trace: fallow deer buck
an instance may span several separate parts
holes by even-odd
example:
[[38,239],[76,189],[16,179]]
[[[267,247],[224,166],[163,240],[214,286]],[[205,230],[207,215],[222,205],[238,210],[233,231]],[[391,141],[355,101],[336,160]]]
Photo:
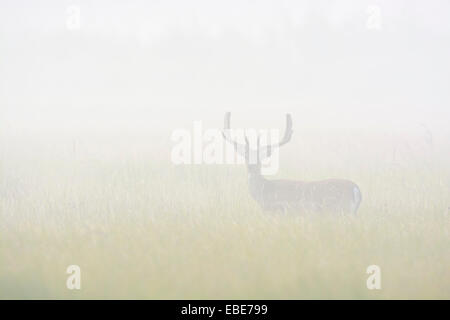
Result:
[[[362,198],[359,187],[351,181],[339,179],[332,179],[310,182],[290,180],[268,180],[261,175],[261,160],[272,155],[272,148],[278,148],[290,141],[292,134],[292,119],[290,114],[286,114],[286,130],[283,139],[275,144],[271,144],[264,146],[260,146],[260,137],[257,138],[257,143],[256,150],[251,149],[247,136],[245,136],[245,144],[239,143],[231,137],[230,130],[230,121],[231,115],[229,112],[225,114],[223,135],[224,139],[233,144],[236,152],[245,157],[248,173],[248,181],[250,194],[259,204],[263,210],[276,211],[281,210],[282,212],[293,211],[319,213],[317,212],[351,213],[356,214]],[[255,162],[249,160],[257,158]]]

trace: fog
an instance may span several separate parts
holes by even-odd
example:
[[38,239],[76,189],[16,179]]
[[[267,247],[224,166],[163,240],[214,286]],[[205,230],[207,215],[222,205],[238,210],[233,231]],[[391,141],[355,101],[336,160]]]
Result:
[[424,124],[435,132],[445,133],[450,115],[448,86],[450,82],[450,4],[446,1],[192,1],[41,1],[3,1],[0,12],[0,122],[3,132],[21,132],[49,130],[55,132],[102,130],[113,132],[162,129],[168,132],[180,127],[190,126],[195,119],[205,121],[209,127],[221,127],[224,112],[232,110],[241,126],[276,127],[282,125],[285,111],[292,113],[298,128],[350,128],[383,130],[387,128],[402,131]]
[[[160,299],[449,299],[450,282],[450,251],[448,245],[450,206],[450,61],[450,2],[446,0],[238,1],[212,1],[0,0],[0,298],[57,299],[139,298]],[[72,265],[81,270],[83,291],[72,290],[67,281]],[[381,290],[372,290],[366,281],[373,266],[383,271]],[[261,132],[276,132],[264,141]]]

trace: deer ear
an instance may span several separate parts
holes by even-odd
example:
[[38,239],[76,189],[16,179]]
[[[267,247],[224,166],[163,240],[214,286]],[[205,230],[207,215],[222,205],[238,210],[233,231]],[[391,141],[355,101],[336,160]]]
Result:
[[270,146],[266,146],[262,148],[261,148],[257,151],[260,159],[265,159],[271,156],[272,154],[272,147]]
[[246,145],[249,146],[249,142],[248,138],[246,134],[244,134],[244,137]]
[[244,134],[245,142],[245,157],[246,161],[249,161],[250,155],[250,148],[249,141],[246,134]]
[[267,156],[270,157],[272,153],[272,147],[270,146],[268,146],[267,151]]

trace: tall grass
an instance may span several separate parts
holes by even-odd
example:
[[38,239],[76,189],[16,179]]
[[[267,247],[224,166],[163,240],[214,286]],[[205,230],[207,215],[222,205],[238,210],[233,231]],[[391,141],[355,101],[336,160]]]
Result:
[[[347,136],[310,140],[303,134],[303,139],[294,143],[281,152],[279,177],[310,180],[335,177],[349,178],[358,183],[363,193],[362,205],[356,217],[319,216],[300,214],[285,216],[261,211],[247,193],[245,166],[175,166],[170,163],[170,143],[144,151],[111,143],[109,152],[101,153],[100,144],[83,144],[73,147],[72,141],[34,138],[2,141],[0,175],[0,298],[51,298],[88,299],[92,298],[209,299],[292,299],[325,298],[363,299],[450,298],[450,239],[449,235],[450,167],[442,157],[434,155],[425,162],[394,165],[385,160],[386,153],[381,142],[369,145],[361,139],[356,142]],[[81,266],[82,290],[69,291],[66,287],[66,267],[73,264]],[[379,265],[382,273],[382,290],[368,290],[366,268],[373,264]]]

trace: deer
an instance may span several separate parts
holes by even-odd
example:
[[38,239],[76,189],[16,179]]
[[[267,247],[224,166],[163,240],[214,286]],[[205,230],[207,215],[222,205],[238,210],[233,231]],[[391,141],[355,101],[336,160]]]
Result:
[[[361,191],[357,184],[349,180],[339,179],[330,179],[319,181],[277,180],[268,180],[261,173],[261,160],[271,156],[273,150],[282,146],[290,142],[293,133],[292,126],[292,118],[290,114],[286,114],[286,128],[283,138],[277,143],[260,146],[260,136],[257,137],[257,142],[256,149],[252,149],[246,134],[244,134],[245,144],[237,142],[231,135],[231,129],[230,125],[231,113],[227,112],[224,119],[224,128],[221,134],[225,140],[233,145],[236,152],[244,157],[247,169],[249,193],[264,211],[280,211],[284,213],[293,211],[299,212],[351,214],[356,215],[362,199]],[[250,161],[256,158],[256,161]]]

